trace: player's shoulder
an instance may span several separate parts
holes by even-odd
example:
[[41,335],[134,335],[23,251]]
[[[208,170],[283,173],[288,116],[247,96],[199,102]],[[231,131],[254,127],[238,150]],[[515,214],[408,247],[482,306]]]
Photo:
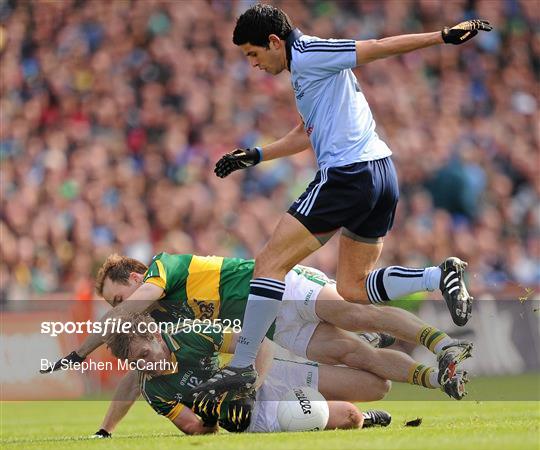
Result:
[[186,257],[186,258],[190,258],[194,255],[190,254],[175,254],[164,252],[160,252],[152,257],[152,261],[166,259],[174,259]]
[[189,265],[193,256],[190,254],[173,254],[162,252],[153,257],[145,277],[145,280],[156,277],[161,278],[163,286],[172,287],[176,285],[187,277]]
[[162,252],[155,255],[152,259],[152,263],[156,263],[159,262],[166,267],[171,265],[176,266],[189,265],[194,255],[190,254],[173,254],[165,252]]
[[293,43],[292,47],[295,52],[300,54],[305,53],[312,53],[345,50],[351,50],[355,48],[356,41],[352,39],[322,38],[316,36],[306,35],[302,35]]
[[328,39],[307,35],[301,35],[292,45],[292,72],[305,72],[316,76],[320,76],[320,69],[332,69],[335,65],[337,69],[343,69],[341,61],[343,59],[347,62],[346,66],[349,66],[349,59],[351,59],[351,54],[355,55],[356,51],[356,44],[354,40],[346,39],[336,39],[332,38]]

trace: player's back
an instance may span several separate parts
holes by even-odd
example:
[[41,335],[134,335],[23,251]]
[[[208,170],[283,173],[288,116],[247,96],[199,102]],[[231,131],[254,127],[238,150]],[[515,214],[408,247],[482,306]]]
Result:
[[145,282],[156,284],[164,289],[163,295],[159,302],[159,309],[154,314],[166,317],[196,319],[215,319],[242,320],[249,293],[249,283],[253,275],[254,261],[237,258],[227,258],[215,256],[202,256],[187,254],[171,254],[163,252],[155,256],[145,276]]

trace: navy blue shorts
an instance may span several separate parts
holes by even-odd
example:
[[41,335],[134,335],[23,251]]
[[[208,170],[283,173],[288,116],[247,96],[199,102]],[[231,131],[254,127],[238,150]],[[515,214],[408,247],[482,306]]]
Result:
[[297,219],[314,235],[327,235],[341,228],[345,228],[344,233],[359,240],[365,239],[369,241],[385,236],[392,226],[399,195],[397,175],[391,158],[387,157],[379,160],[355,163],[340,167],[325,168],[318,171],[315,178],[310,184],[306,190],[291,206],[287,211]]

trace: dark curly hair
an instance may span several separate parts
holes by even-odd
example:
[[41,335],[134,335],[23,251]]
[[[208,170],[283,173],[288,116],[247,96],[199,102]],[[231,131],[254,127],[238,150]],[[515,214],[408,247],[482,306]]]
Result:
[[293,25],[290,19],[285,12],[278,8],[267,4],[256,4],[245,11],[237,20],[233,35],[233,43],[236,45],[242,45],[248,43],[252,45],[269,48],[269,38],[270,34],[274,34],[284,40],[293,29]]

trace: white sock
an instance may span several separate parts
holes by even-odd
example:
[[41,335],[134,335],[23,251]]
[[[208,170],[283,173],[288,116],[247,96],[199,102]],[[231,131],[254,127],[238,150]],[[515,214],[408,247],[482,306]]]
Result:
[[424,269],[424,280],[425,290],[429,291],[433,291],[439,287],[440,283],[441,273],[442,273],[440,267],[429,267]]
[[455,339],[452,338],[448,336],[446,336],[434,346],[433,351],[434,354],[438,354],[445,346],[451,345],[455,343]]
[[250,291],[244,317],[241,334],[238,340],[234,356],[230,364],[233,367],[245,367],[254,363],[259,347],[267,332],[277,316],[285,288],[285,283],[281,281],[269,278],[255,278],[250,283]]
[[423,269],[415,269],[396,266],[392,266],[372,271],[368,276],[366,282],[366,288],[369,300],[375,304],[403,298],[403,297],[417,292],[426,291],[432,291],[439,286],[441,271],[439,267],[430,267]]
[[437,370],[433,370],[429,375],[429,383],[435,388],[440,388],[441,386],[438,380],[439,371]]

